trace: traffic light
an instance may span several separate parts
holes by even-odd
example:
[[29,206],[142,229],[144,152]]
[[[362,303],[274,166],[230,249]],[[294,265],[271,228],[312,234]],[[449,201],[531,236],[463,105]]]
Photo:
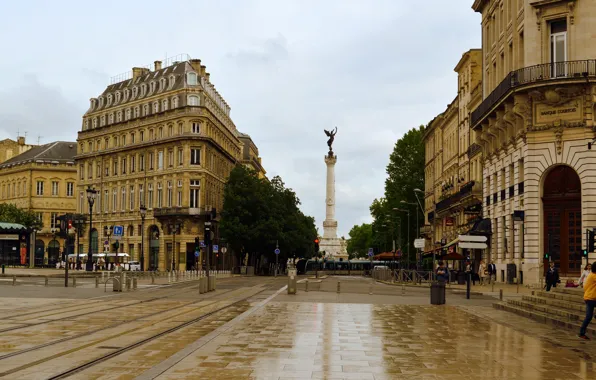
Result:
[[549,260],[550,254],[547,252],[545,252],[544,255],[544,260]]
[[594,229],[588,229],[587,232],[587,250],[585,251],[588,251],[584,253],[584,257],[588,255],[588,252],[594,252],[595,250],[595,234]]
[[587,257],[588,255],[588,250],[584,249],[583,251],[582,249],[582,255],[583,257]]
[[315,253],[318,253],[319,251],[319,240],[318,238],[314,240],[314,245]]
[[211,243],[212,237],[211,224],[210,222],[206,222],[204,228],[204,239],[205,245],[209,246]]

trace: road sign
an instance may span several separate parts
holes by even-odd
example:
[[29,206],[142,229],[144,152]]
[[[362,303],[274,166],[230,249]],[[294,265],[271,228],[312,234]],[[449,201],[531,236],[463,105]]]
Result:
[[205,222],[204,225],[207,226],[211,226],[211,222]]
[[280,249],[276,248],[274,251],[275,254],[278,255],[280,254]]
[[200,240],[199,244],[201,248],[205,248],[206,246],[204,240]]
[[371,257],[374,255],[374,250],[373,248],[369,248],[368,251],[368,256]]
[[199,256],[199,251],[195,251],[194,254],[197,259]]
[[213,253],[218,253],[219,251],[219,246],[217,245],[213,245]]
[[414,242],[414,247],[416,248],[423,249],[425,246],[425,239],[415,239]]
[[107,240],[105,240],[104,243],[104,245],[109,245],[109,241]]
[[124,235],[123,234],[123,226],[118,226],[120,225],[113,227],[113,236],[115,237]]
[[221,251],[224,255],[227,251],[227,248],[226,247],[222,247],[221,250]]

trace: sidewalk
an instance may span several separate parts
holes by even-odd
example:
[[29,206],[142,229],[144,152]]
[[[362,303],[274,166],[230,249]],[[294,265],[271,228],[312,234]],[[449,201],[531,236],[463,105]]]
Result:
[[[537,289],[515,284],[495,283],[488,285],[471,285],[471,294],[476,295],[499,296],[501,289],[504,295],[510,296],[518,294],[519,295],[526,295],[530,294]],[[466,293],[467,289],[466,285],[460,285],[451,283],[447,283],[446,288],[447,290],[457,294]],[[430,287],[430,283],[415,284],[411,283],[404,283],[405,287],[412,287],[417,288]],[[376,281],[388,285],[401,286],[401,283],[388,281]]]

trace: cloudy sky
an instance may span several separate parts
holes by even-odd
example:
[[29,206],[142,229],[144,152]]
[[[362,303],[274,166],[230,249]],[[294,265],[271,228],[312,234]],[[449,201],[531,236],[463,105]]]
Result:
[[471,10],[472,0],[217,0],[128,1],[106,0],[98,2],[67,0],[45,1],[0,1],[0,42],[3,52],[0,62],[0,139],[26,132],[29,143],[75,139],[90,98],[98,95],[109,83],[110,77],[180,53],[201,59],[217,89],[232,107],[232,117],[239,130],[251,135],[259,148],[268,176],[280,175],[298,194],[304,212],[315,217],[321,233],[325,210],[325,169],[326,137],[323,130],[338,126],[334,149],[338,157],[336,169],[336,201],[340,235],[347,235],[352,225],[370,221],[369,206],[374,198],[382,196],[388,158],[394,144],[408,129],[426,123],[443,110],[456,94],[456,76],[453,69],[464,51],[480,46],[480,16]]

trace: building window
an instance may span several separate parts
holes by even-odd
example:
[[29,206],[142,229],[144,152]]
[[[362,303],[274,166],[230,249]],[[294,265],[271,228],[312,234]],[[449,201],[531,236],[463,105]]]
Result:
[[164,165],[164,155],[163,151],[159,151],[158,154],[158,170],[162,170]]
[[104,211],[106,214],[109,210],[109,190],[104,190],[104,206],[103,204]]
[[114,176],[118,175],[118,162],[116,158],[113,162],[113,172],[112,172]]
[[126,109],[125,114],[125,120],[130,120],[131,116],[131,109]]
[[193,72],[189,72],[188,74],[187,72],[187,84],[190,85],[197,85],[197,74]]
[[141,183],[139,186],[139,202],[140,206],[143,206],[144,204],[144,187]]
[[200,159],[201,149],[199,148],[192,148],[191,151],[191,162],[189,162],[193,165],[200,165],[201,160]]
[[183,165],[183,152],[182,148],[178,148],[178,165],[181,166]]
[[192,133],[199,134],[200,132],[200,123],[198,122],[192,122],[192,126],[191,129]]
[[143,116],[145,116],[149,115],[149,106],[148,104],[144,104],[143,107]]
[[173,196],[172,183],[173,182],[169,181],[167,183],[167,207],[172,207],[172,198]]
[[565,76],[566,74],[565,62],[567,57],[567,24],[566,20],[559,20],[550,22],[550,44],[551,52],[552,74],[553,77],[558,77]]
[[177,193],[177,207],[181,207],[182,205],[182,193],[183,192],[179,191]]
[[130,188],[129,200],[130,206],[130,210],[133,211],[134,209],[135,204],[134,189],[134,185],[131,185]]
[[37,181],[37,183],[36,190],[37,190],[36,194],[39,196],[45,195],[44,194],[44,182],[42,181]]
[[58,195],[58,191],[59,183],[56,181],[52,181],[51,184],[51,192],[52,196],[56,196]]
[[134,154],[132,157],[131,155],[130,165],[131,173],[134,173],[136,169],[136,157]]
[[160,86],[159,91],[164,91],[166,88],[166,84],[167,86],[166,80],[165,78],[161,78],[159,82]]
[[125,146],[126,144],[126,135],[122,135],[121,138],[121,146]]
[[142,129],[140,132],[140,141],[143,142],[144,140],[144,132]]
[[126,203],[126,189],[127,188],[123,187],[121,189],[121,210],[124,211],[125,211]]
[[173,97],[172,100],[172,108],[177,108],[178,106],[178,97]]
[[38,222],[43,223],[43,213],[41,212],[36,212],[35,214],[37,221],[40,221]]
[[148,201],[147,208],[152,209],[153,207],[153,186],[150,182],[150,184],[148,184],[148,192],[147,197],[148,195]]
[[106,123],[106,119],[105,115],[102,115],[100,118],[100,126],[104,126]]
[[168,89],[172,89],[175,83],[175,76],[173,75],[172,74],[169,78],[169,80]]
[[122,111],[118,111],[116,115],[116,118],[117,122],[121,122],[122,120]]
[[117,190],[115,187],[113,190],[112,198],[113,203],[112,204],[112,211],[115,212],[117,211]]
[[153,105],[153,111],[154,113],[158,113],[159,111],[159,104],[158,102],[154,102]]
[[94,118],[92,121],[93,128],[97,128],[97,118]]
[[191,180],[190,183],[190,208],[199,208],[200,206],[200,180]]
[[114,114],[112,113],[109,114],[108,122],[109,124],[113,124],[114,122]]
[[170,137],[174,135],[173,130],[173,125],[169,125],[168,128],[168,137]]
[[168,153],[168,165],[169,167],[173,167],[174,165],[174,154],[173,150],[169,150]]
[[140,116],[140,107],[138,106],[137,105],[134,109],[134,117],[137,118]]
[[72,197],[74,193],[74,182],[67,182],[67,195],[68,197]]
[[121,171],[122,169],[122,174],[126,174],[127,162],[125,161],[127,161],[125,157],[123,157],[122,160]]
[[178,134],[181,135],[184,133],[184,128],[183,123],[179,123],[178,126]]
[[165,98],[162,102],[162,109],[163,111],[167,111],[168,107],[168,100],[166,99]]
[[190,106],[199,106],[199,97],[195,95],[189,95],[187,99],[187,104]]
[[51,215],[51,219],[50,228],[54,229],[59,228],[58,214],[57,212],[52,212]]
[[145,156],[141,154],[139,157],[139,169],[140,171],[144,171],[145,169]]
[[148,156],[149,162],[149,170],[153,170],[154,169],[153,164],[154,166],[154,153],[152,152],[150,153],[149,154],[149,158]]
[[131,144],[134,144],[135,143],[135,139],[136,135],[133,131],[131,134]]
[[157,208],[161,208],[162,206],[162,202],[163,192],[162,185],[163,184],[159,183],[157,185]]
[[133,87],[132,92],[132,99],[136,98],[138,94],[138,87],[134,86],[136,87]]

